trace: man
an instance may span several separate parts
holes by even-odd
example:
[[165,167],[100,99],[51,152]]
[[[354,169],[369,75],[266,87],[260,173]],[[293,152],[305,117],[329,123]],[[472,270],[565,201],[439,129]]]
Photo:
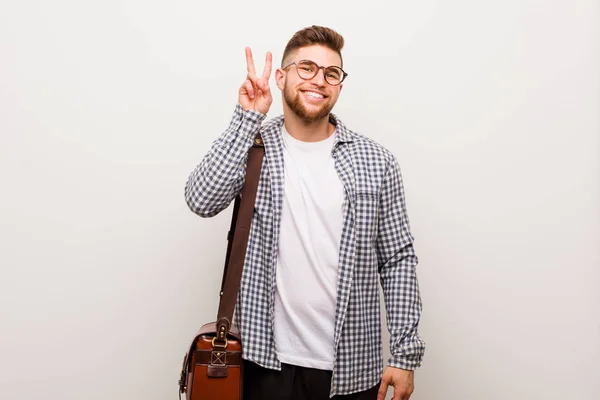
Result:
[[[265,153],[236,310],[236,322],[242,336],[244,367],[244,396],[246,400],[318,400],[332,397],[342,400],[383,400],[389,385],[394,386],[394,400],[408,400],[413,390],[413,370],[420,366],[425,346],[417,331],[422,308],[415,269],[417,262],[407,217],[400,169],[394,156],[379,144],[347,128],[331,111],[339,97],[346,74],[343,69],[341,50],[345,40],[330,28],[312,26],[297,32],[286,45],[281,66],[275,73],[275,79],[283,97],[283,115],[263,124],[272,102],[269,82],[273,58],[268,52],[262,77],[256,74],[251,50],[246,48],[247,78],[240,88],[238,103],[228,129],[217,139],[198,167],[192,172],[186,187],[186,200],[191,210],[203,217],[211,217],[226,208],[242,189],[248,152],[257,133],[261,132]],[[379,291],[378,282],[382,284],[388,318],[392,356],[383,372]]]

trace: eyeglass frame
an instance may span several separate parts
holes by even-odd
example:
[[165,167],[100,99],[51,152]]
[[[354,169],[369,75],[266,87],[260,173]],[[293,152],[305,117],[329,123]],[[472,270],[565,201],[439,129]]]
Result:
[[[296,65],[297,69],[297,73],[300,78],[304,80],[308,80],[312,79],[318,75],[319,70],[323,69],[323,76],[325,80],[329,85],[334,86],[338,86],[345,80],[348,75],[341,67],[335,65],[326,67],[324,66],[320,66],[315,62],[311,60],[305,59],[300,60],[292,62],[280,69],[284,70],[292,65]],[[317,66],[317,69],[314,75],[310,78],[303,78],[300,74],[298,70],[298,64],[304,61],[310,62]],[[331,84],[327,79],[326,72],[325,74],[326,69],[332,67],[339,68],[343,74],[339,83],[335,84]]]

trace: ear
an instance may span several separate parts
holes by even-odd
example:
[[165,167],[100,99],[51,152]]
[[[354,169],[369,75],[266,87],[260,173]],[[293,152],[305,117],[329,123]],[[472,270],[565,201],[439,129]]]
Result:
[[275,75],[276,83],[279,89],[283,91],[284,87],[285,79],[285,75],[284,71],[280,68],[278,68],[275,73]]

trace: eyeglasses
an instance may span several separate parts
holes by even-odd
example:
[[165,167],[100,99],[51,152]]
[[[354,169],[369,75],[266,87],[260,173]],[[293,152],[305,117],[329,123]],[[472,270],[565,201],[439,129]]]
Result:
[[326,67],[317,65],[315,62],[308,60],[302,60],[298,62],[293,62],[282,68],[285,69],[292,65],[296,65],[296,69],[299,77],[305,80],[309,80],[315,77],[318,73],[320,69],[323,69],[325,79],[330,85],[335,86],[341,84],[348,75],[342,68],[335,66]]

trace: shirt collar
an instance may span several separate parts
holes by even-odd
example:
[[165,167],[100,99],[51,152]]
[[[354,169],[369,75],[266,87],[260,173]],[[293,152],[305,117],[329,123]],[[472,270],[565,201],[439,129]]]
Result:
[[[335,147],[339,143],[349,143],[354,141],[355,135],[335,114],[329,114],[329,121],[336,126],[337,133],[334,144]],[[264,140],[266,135],[268,141],[271,136],[277,136],[281,141],[281,128],[283,125],[283,115],[279,115],[263,125],[262,135]]]
[[334,114],[329,114],[329,121],[336,126],[337,131],[337,135],[335,143],[341,143],[352,142],[354,139],[354,135],[352,131],[347,128],[339,118]]
[[[354,142],[355,134],[343,124],[343,122],[334,114],[330,113],[329,117],[329,121],[336,126],[337,133],[336,135],[335,144],[342,143]],[[284,119],[283,115],[279,115],[266,123],[263,127],[263,136],[267,135],[271,135],[276,133],[279,134],[284,123]]]

